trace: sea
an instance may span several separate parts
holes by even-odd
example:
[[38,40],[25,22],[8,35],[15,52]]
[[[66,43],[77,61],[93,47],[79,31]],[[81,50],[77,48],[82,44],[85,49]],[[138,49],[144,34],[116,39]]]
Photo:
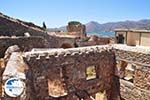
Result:
[[115,32],[89,32],[91,33],[87,33],[87,35],[94,35],[106,37],[115,37]]

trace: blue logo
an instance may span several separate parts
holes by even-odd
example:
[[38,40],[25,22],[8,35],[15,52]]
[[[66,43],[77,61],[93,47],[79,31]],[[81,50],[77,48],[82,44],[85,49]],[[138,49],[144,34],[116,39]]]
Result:
[[5,83],[4,88],[6,94],[11,97],[16,97],[20,96],[23,92],[25,87],[24,82],[23,83],[20,79],[16,78],[12,78],[8,79]]

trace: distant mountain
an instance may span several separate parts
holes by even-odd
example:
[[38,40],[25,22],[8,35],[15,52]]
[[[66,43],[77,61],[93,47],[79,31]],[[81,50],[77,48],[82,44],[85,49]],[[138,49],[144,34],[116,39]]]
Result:
[[86,24],[87,32],[92,32],[107,31],[115,31],[113,30],[119,28],[134,29],[145,29],[150,30],[150,19],[143,19],[145,20],[133,21],[124,21],[116,22],[112,22],[101,24],[97,23],[99,22],[94,22],[92,21]]
[[[124,21],[116,22],[112,22],[101,24],[97,22],[93,21],[90,22],[84,25],[86,25],[86,31],[89,32],[93,32],[108,31],[115,31],[113,30],[119,28],[134,29],[145,29],[150,30],[150,19],[142,19],[144,20],[134,21]],[[54,31],[56,30],[59,31],[57,30],[62,31],[67,31],[66,27],[64,26],[65,27],[55,28],[50,28],[49,31]]]
[[90,22],[86,24],[86,31],[88,32],[92,32],[99,31],[101,26],[102,25],[97,22],[93,21]]

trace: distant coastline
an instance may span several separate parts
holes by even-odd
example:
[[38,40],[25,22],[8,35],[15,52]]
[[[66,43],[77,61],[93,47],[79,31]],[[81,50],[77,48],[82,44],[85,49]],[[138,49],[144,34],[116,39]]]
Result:
[[114,37],[115,36],[115,32],[108,32],[102,31],[100,32],[88,32],[87,35],[94,35],[107,37]]

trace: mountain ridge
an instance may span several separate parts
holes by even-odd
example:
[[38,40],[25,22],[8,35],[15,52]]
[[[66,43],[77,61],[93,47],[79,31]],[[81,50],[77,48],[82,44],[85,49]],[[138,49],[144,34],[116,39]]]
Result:
[[[123,21],[113,22],[109,22],[101,24],[99,22],[95,21],[91,21],[85,24],[86,26],[86,31],[89,32],[93,32],[108,31],[114,31],[114,29],[122,28],[129,29],[143,29],[150,30],[150,19],[140,19],[142,20],[135,21],[129,20]],[[49,28],[48,31],[53,31],[51,30],[56,31],[67,31],[66,26],[63,26],[59,28]]]

